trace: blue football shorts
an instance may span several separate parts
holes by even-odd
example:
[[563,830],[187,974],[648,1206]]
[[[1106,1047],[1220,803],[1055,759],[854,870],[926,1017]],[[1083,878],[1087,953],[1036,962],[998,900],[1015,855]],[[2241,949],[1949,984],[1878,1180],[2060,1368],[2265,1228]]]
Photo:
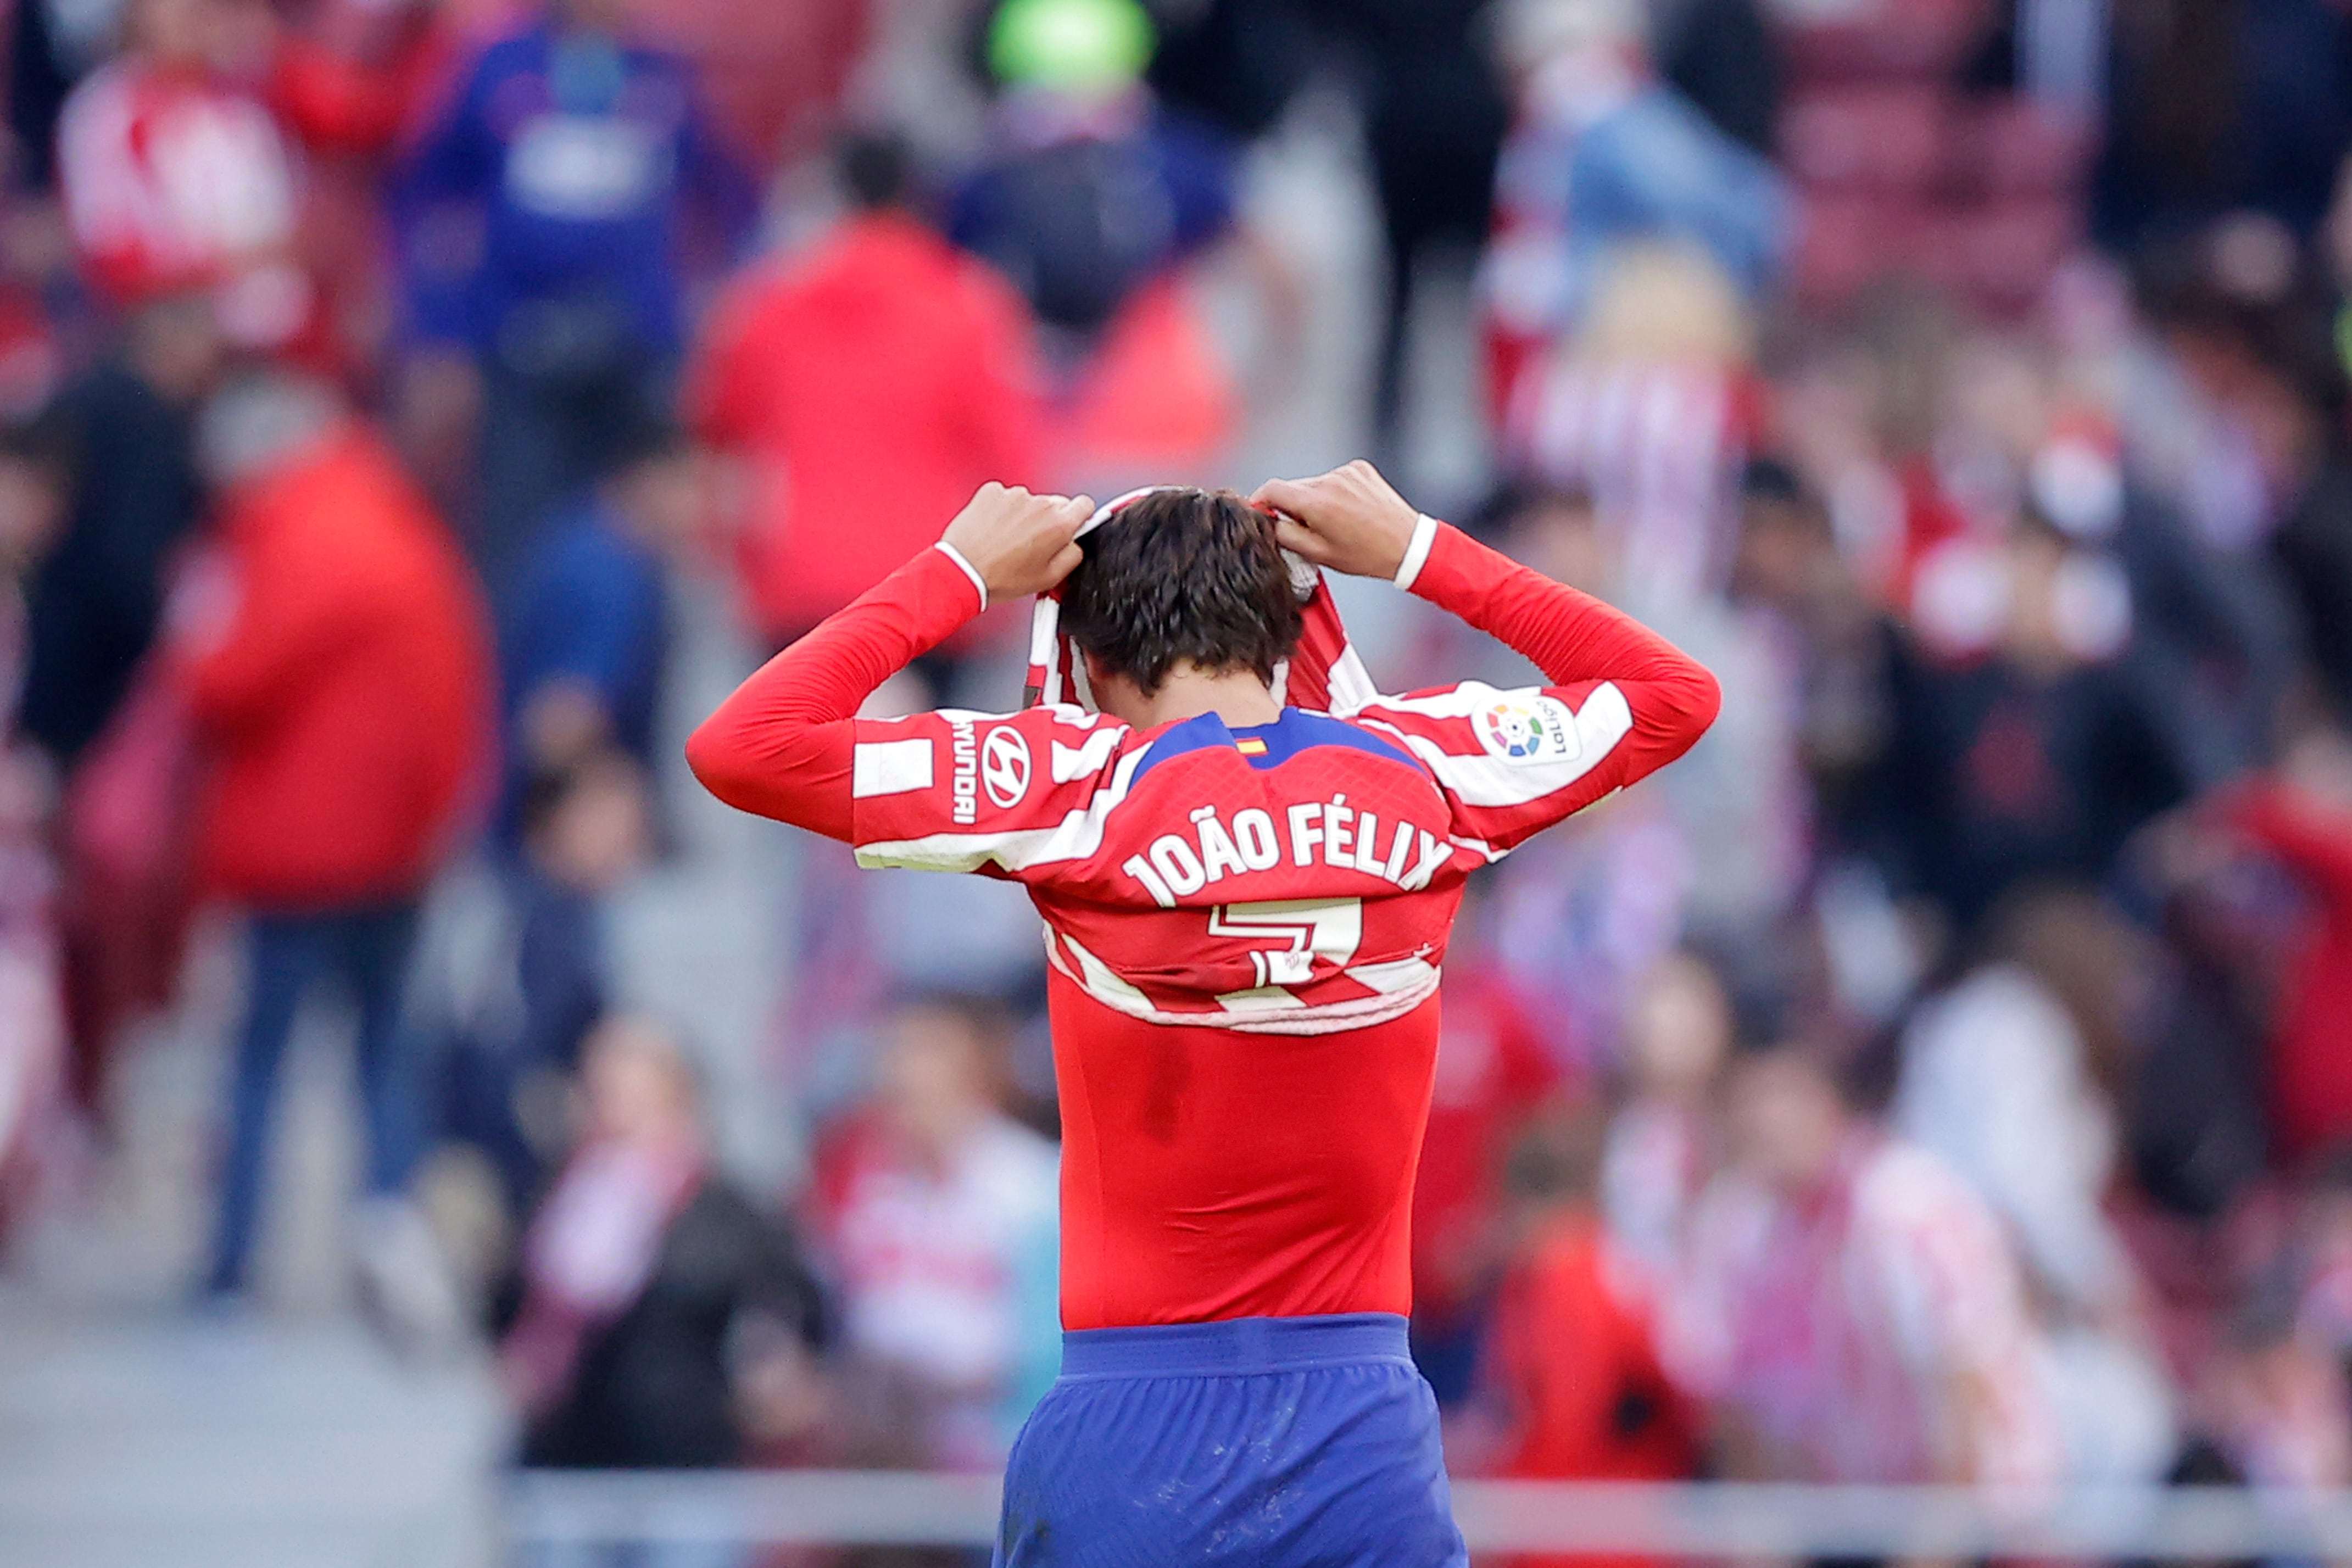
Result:
[[1067,1332],[1061,1376],[1029,1417],[1010,1457],[994,1561],[998,1568],[1152,1568],[1227,1563],[1277,1568],[1459,1568],[1468,1561],[1452,1515],[1434,1397],[1408,1356],[1406,1320],[1394,1314],[1367,1313]]

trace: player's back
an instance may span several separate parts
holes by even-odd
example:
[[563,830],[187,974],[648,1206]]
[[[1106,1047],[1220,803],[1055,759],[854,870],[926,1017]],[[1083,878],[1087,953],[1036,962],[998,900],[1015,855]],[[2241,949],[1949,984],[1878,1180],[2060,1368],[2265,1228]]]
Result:
[[[1373,693],[1319,589],[1288,643],[1281,626],[1298,582],[1270,549],[1266,521],[1228,498],[1179,491],[1127,517],[1136,550],[1091,556],[1033,629],[1033,692],[1089,691],[1121,712],[1211,711],[1143,731],[1077,707],[1047,703],[1013,716],[941,712],[889,720],[850,717],[887,674],[971,618],[997,581],[948,542],[776,658],[697,735],[696,771],[727,800],[856,844],[862,863],[1013,876],[1027,885],[1048,926],[1054,1030],[1063,1120],[1064,1375],[1029,1418],[1009,1465],[997,1560],[1016,1568],[1079,1562],[1449,1564],[1467,1560],[1450,1516],[1435,1405],[1408,1356],[1410,1197],[1436,1052],[1438,975],[1464,876],[1684,751],[1713,717],[1718,695],[1707,673],[1650,632],[1423,517],[1406,526],[1378,476],[1353,468],[1295,488],[1305,507],[1398,549],[1392,579],[1530,657],[1551,684],[1510,693],[1471,683],[1391,698]],[[1158,570],[1151,542],[1190,530],[1217,570]],[[992,540],[1003,502],[985,494],[956,528]],[[1164,658],[1189,663],[1186,690],[1163,685]],[[1368,547],[1349,558],[1389,573],[1390,552]],[[1223,712],[1280,716],[1235,728]]]
[[857,747],[856,839],[862,862],[1011,875],[1027,884],[1045,920],[1065,1150],[1063,1293],[1066,1327],[1409,1310],[1409,1201],[1434,1061],[1442,959],[1465,877],[1590,794],[1633,722],[1622,695],[1601,685],[1573,706],[1558,693],[1463,685],[1370,701],[1344,718],[1291,707],[1265,726],[1234,728],[1213,713],[1141,731],[1073,706],[1039,706],[1010,716],[948,711],[862,727]]
[[1055,972],[1051,994],[1065,1134],[1065,1317],[1067,1327],[1409,1309],[1409,1201],[1437,1041],[1437,977],[1460,887],[1446,803],[1429,775],[1396,739],[1358,724],[1290,708],[1273,725],[1235,730],[1212,714],[1123,741],[1105,784],[1121,796],[1106,815],[1100,851],[1035,887]]
[[1104,834],[1098,850],[1032,885],[1049,925],[1053,964],[1104,1007],[1148,1021],[1292,1034],[1331,1032],[1403,1015],[1433,991],[1460,876],[1442,876],[1457,856],[1446,802],[1429,774],[1392,734],[1327,716],[1286,708],[1276,723],[1236,730],[1212,713],[1144,734],[1124,733],[1103,779]]

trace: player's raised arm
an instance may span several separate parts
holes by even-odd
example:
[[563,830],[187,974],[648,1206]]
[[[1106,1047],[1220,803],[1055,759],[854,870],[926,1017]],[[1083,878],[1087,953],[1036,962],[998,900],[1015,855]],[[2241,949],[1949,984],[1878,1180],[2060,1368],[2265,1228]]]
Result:
[[688,762],[703,787],[729,805],[847,841],[852,836],[856,710],[874,691],[911,660],[940,643],[996,599],[1032,595],[1056,585],[1082,558],[1075,536],[1094,507],[1090,499],[1036,495],[991,483],[981,490],[950,524],[941,540],[772,659],[740,685],[696,731],[687,745]]
[[1681,757],[1711,725],[1720,706],[1720,690],[1711,672],[1627,614],[1507,559],[1452,527],[1419,514],[1368,463],[1357,462],[1314,479],[1268,482],[1252,498],[1281,514],[1280,542],[1307,559],[1350,574],[1388,579],[1499,639],[1539,666],[1549,685],[1541,692],[1501,692],[1475,684],[1379,702],[1361,716],[1397,723],[1454,800],[1464,831],[1500,850]]

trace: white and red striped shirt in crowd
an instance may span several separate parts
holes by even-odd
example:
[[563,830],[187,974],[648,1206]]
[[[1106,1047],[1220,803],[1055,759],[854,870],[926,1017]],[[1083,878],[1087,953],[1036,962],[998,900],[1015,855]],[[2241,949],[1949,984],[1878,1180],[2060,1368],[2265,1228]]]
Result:
[[1717,1178],[1699,1202],[1667,1315],[1669,1354],[1679,1378],[1702,1396],[1736,1410],[1793,1479],[1828,1483],[1902,1484],[1963,1479],[1988,1485],[2030,1486],[2054,1482],[2064,1466],[2063,1440],[2044,1375],[2045,1343],[2032,1319],[2019,1263],[1993,1212],[1942,1162],[1918,1146],[1867,1130],[1854,1132],[1822,1188],[1801,1197],[1783,1195],[1737,1171]]
[[210,291],[225,331],[236,342],[258,348],[283,345],[302,329],[312,312],[311,287],[293,257],[299,204],[296,160],[269,110],[254,95],[200,70],[162,67],[127,56],[93,72],[69,97],[59,126],[58,172],[68,223],[82,266],[98,290],[119,308],[131,308],[169,296]]

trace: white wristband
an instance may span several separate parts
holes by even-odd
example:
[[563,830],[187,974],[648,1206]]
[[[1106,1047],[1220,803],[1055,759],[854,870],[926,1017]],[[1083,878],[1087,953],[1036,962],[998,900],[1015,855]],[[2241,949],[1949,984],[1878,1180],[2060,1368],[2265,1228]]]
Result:
[[1396,586],[1408,590],[1412,588],[1425,563],[1433,545],[1439,525],[1437,520],[1425,514],[1421,514],[1393,580]]
[[989,604],[989,593],[984,579],[970,561],[952,545],[943,539],[936,542],[935,548],[946,555],[970,579],[979,594],[981,611],[985,612]]

